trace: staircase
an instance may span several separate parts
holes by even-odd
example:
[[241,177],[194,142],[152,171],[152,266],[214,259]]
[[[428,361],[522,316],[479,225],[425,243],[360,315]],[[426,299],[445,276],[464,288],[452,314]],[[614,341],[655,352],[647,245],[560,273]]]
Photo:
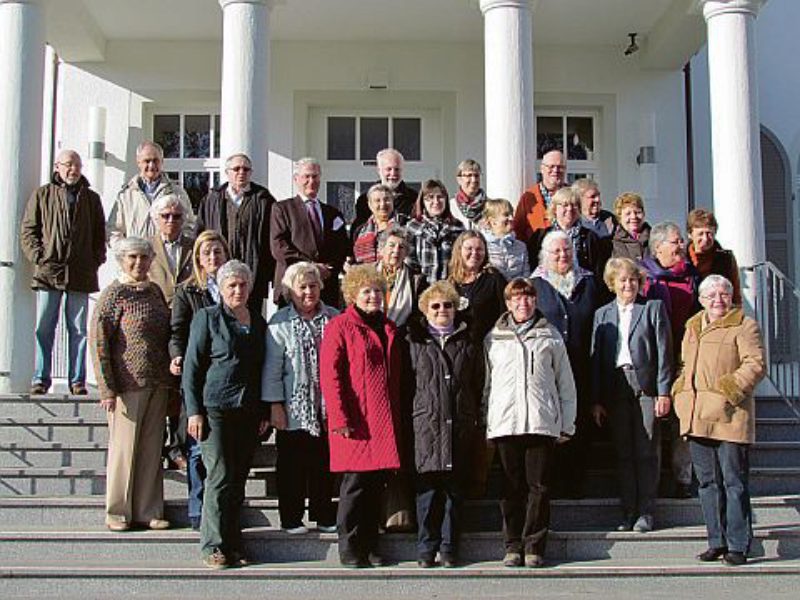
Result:
[[169,470],[165,479],[166,516],[177,528],[163,532],[139,531],[112,534],[103,527],[103,515],[107,427],[104,414],[94,397],[0,395],[0,597],[106,597],[114,594],[175,597],[243,596],[268,592],[280,598],[376,598],[412,594],[459,598],[471,595],[521,597],[536,593],[581,592],[609,588],[631,594],[648,593],[661,581],[673,591],[720,593],[718,574],[733,575],[740,597],[800,583],[800,422],[782,398],[757,399],[757,441],[751,455],[755,540],[750,564],[738,569],[696,563],[691,557],[707,547],[698,500],[659,499],[656,514],[657,531],[647,534],[612,531],[619,519],[609,447],[600,444],[594,449],[586,484],[593,499],[553,501],[553,524],[547,553],[553,567],[539,570],[501,568],[500,515],[496,499],[497,473],[491,475],[489,499],[468,501],[463,522],[470,525],[462,540],[462,557],[468,564],[456,570],[420,570],[415,565],[414,535],[383,535],[382,552],[397,564],[389,568],[351,571],[338,567],[335,535],[314,533],[291,537],[280,531],[275,490],[275,448],[271,440],[259,447],[248,484],[244,515],[246,551],[258,564],[245,569],[211,572],[200,565],[198,535],[187,527],[184,474]]

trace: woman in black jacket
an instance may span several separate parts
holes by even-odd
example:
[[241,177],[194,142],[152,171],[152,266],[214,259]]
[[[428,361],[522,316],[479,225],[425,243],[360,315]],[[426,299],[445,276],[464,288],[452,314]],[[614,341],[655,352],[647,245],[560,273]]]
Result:
[[479,423],[480,399],[482,390],[483,357],[478,346],[473,341],[464,321],[455,318],[459,294],[449,282],[436,282],[420,296],[419,307],[425,318],[412,319],[408,327],[409,364],[406,372],[406,388],[403,398],[410,398],[413,429],[413,453],[416,476],[416,499],[418,530],[418,565],[427,568],[434,566],[437,550],[443,567],[457,566],[460,507],[471,469],[470,452],[481,439]]

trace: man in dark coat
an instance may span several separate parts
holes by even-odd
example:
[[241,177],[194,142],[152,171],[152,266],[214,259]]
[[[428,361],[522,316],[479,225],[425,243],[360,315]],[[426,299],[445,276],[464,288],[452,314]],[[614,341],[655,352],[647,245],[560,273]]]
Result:
[[81,174],[82,163],[79,154],[71,150],[63,150],[58,155],[51,183],[38,188],[30,197],[22,220],[20,237],[23,252],[34,266],[32,286],[37,296],[35,366],[31,389],[31,394],[45,394],[51,385],[51,355],[62,298],[64,296],[69,353],[69,381],[71,393],[82,395],[88,393],[85,386],[86,322],[89,293],[98,291],[98,269],[105,261],[105,217],[100,197],[89,188],[89,183]]
[[[418,195],[418,191],[406,185],[403,179],[404,158],[400,152],[392,148],[387,148],[380,151],[376,156],[378,173],[380,178],[378,182],[389,187],[394,193],[394,213],[404,215],[406,221],[410,217]],[[351,231],[355,231],[366,222],[371,214],[366,191],[357,198],[355,206],[355,216],[351,226]]]
[[226,160],[226,174],[229,182],[209,192],[198,207],[196,235],[207,229],[218,231],[227,240],[230,251],[230,259],[237,259],[248,265],[253,272],[253,287],[247,306],[260,313],[275,271],[275,262],[270,251],[270,218],[275,199],[267,188],[251,181],[252,163],[247,155],[239,153],[231,156]]

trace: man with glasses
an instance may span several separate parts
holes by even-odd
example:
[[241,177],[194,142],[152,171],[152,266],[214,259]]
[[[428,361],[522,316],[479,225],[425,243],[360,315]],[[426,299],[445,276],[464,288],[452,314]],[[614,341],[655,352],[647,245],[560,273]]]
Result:
[[110,213],[106,228],[110,246],[123,237],[134,237],[149,238],[156,233],[157,227],[151,216],[150,208],[154,201],[162,196],[173,195],[178,197],[184,209],[183,230],[187,235],[192,235],[194,227],[194,217],[189,197],[183,188],[172,180],[162,171],[164,156],[160,145],[151,141],[144,141],[137,147],[136,160],[139,171],[119,192]]
[[527,242],[535,230],[547,227],[549,223],[546,213],[551,201],[552,195],[565,184],[566,164],[564,156],[561,150],[557,148],[546,149],[545,147],[540,167],[541,181],[533,186],[523,193],[516,208],[514,219],[514,231],[519,240]]
[[218,231],[228,242],[232,259],[240,260],[249,266],[253,273],[253,287],[247,304],[254,310],[262,312],[264,298],[268,295],[268,287],[274,276],[275,262],[270,251],[270,219],[272,208],[276,201],[267,188],[251,181],[252,173],[252,162],[246,154],[238,153],[228,157],[225,163],[227,182],[207,194],[198,208],[196,234],[208,229]]
[[[376,154],[377,171],[380,179],[377,183],[381,183],[393,190],[394,198],[393,204],[395,213],[410,218],[415,203],[418,195],[418,191],[408,186],[403,179],[404,163],[404,157],[399,151],[393,148],[385,148]],[[351,226],[351,231],[355,231],[366,222],[371,214],[366,191],[357,198],[355,206],[355,217]]]
[[22,220],[20,237],[23,252],[33,265],[32,288],[36,291],[37,305],[35,340],[35,365],[30,394],[46,394],[51,384],[51,357],[55,333],[63,298],[68,340],[68,362],[70,393],[84,396],[87,392],[85,384],[86,322],[89,293],[98,291],[98,269],[105,261],[105,217],[100,196],[89,188],[89,183],[81,174],[82,163],[79,155],[71,150],[62,150],[56,160],[54,173],[50,183],[39,188],[30,197]]

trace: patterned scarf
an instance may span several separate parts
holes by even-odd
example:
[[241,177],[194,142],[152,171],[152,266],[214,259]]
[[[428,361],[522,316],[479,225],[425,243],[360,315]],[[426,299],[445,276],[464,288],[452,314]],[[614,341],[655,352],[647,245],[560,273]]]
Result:
[[570,270],[567,274],[561,275],[542,266],[538,266],[531,277],[540,277],[545,280],[561,295],[566,299],[570,299],[575,288],[580,281],[585,277],[591,275],[591,273],[577,266]]
[[301,428],[317,438],[321,433],[321,417],[324,418],[324,407],[320,385],[319,349],[323,332],[329,320],[328,314],[321,310],[316,316],[309,320],[303,318],[293,310],[291,325],[293,337],[299,347],[299,353],[301,365],[295,374],[295,380],[291,401],[288,406],[290,415],[297,420]]
[[455,198],[458,206],[464,216],[471,222],[476,224],[481,220],[486,199],[485,192],[481,189],[472,199],[468,196],[459,188]]

